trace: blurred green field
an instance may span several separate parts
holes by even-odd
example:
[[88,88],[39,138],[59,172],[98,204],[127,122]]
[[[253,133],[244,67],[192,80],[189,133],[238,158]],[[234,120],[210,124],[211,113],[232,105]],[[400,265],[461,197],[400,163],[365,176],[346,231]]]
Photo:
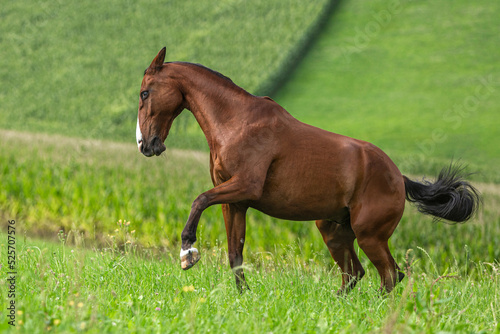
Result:
[[500,162],[500,143],[498,139],[500,96],[500,36],[498,32],[498,18],[500,14],[500,2],[492,0],[478,2],[441,0],[433,1],[358,1],[342,1],[317,41],[285,86],[273,97],[300,120],[331,131],[372,142],[388,153],[404,173],[433,175],[453,159],[460,159],[470,166],[470,170],[478,172],[473,179],[500,183],[500,173],[497,167]]
[[[251,92],[260,92],[269,87],[301,49],[302,44],[307,41],[322,13],[330,9],[331,0],[302,1],[296,0],[276,1],[254,0],[250,1],[228,0],[214,2],[206,1],[106,1],[68,2],[43,0],[34,2],[23,0],[2,3],[0,27],[0,128],[24,131],[64,134],[68,136],[132,142],[135,125],[139,90],[144,70],[162,47],[167,46],[167,60],[185,61],[201,63],[225,74]],[[194,122],[189,122],[185,113],[175,125],[179,130],[172,140],[174,147],[205,149],[205,141]]]

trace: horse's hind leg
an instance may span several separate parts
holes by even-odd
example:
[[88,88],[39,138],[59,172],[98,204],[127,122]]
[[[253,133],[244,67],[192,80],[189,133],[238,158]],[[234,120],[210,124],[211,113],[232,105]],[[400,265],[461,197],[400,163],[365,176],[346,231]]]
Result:
[[403,279],[405,275],[400,270],[389,250],[387,240],[379,240],[374,237],[364,237],[358,239],[358,243],[370,260],[375,266],[381,278],[381,291],[385,290],[387,292],[391,292],[395,285]]
[[322,235],[323,239],[329,250],[333,258],[342,271],[342,285],[338,292],[339,293],[345,293],[353,289],[357,282],[364,276],[365,272],[355,252],[353,244],[356,237],[349,223],[339,224],[335,222],[327,220],[319,220],[315,222]]
[[368,206],[364,206],[364,212],[351,211],[352,227],[358,240],[358,244],[376,268],[381,278],[381,290],[385,289],[388,293],[392,290],[396,284],[404,278],[404,274],[400,270],[389,250],[388,244],[388,240],[399,222],[402,213],[395,211],[391,214],[389,210],[383,213],[381,208],[376,208],[368,209]]

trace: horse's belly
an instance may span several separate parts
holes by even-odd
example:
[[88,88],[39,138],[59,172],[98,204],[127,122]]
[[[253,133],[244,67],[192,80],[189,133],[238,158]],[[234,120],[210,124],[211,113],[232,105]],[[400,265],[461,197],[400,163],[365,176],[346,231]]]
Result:
[[305,221],[325,219],[336,221],[343,221],[346,215],[347,208],[334,207],[330,206],[326,207],[314,207],[316,208],[300,206],[300,207],[283,206],[277,202],[276,205],[267,205],[270,203],[263,203],[259,202],[251,205],[251,207],[273,217],[286,220],[301,221]]
[[337,175],[341,172],[333,169],[330,165],[330,169],[321,171],[310,167],[308,171],[291,170],[287,173],[268,177],[262,196],[260,200],[252,202],[250,206],[271,216],[282,219],[299,221],[325,219],[337,220],[342,219],[348,206],[352,193],[352,187],[348,176],[342,175]]

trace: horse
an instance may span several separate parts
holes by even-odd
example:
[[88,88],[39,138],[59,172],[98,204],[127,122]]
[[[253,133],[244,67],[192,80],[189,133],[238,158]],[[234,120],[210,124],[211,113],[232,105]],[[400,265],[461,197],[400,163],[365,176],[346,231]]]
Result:
[[166,48],[162,48],[145,71],[140,90],[136,135],[138,150],[147,157],[158,156],[167,149],[164,143],[174,120],[185,108],[192,112],[206,138],[210,151],[210,174],[214,187],[198,196],[192,204],[191,210],[181,236],[181,268],[187,270],[194,266],[200,258],[199,252],[195,247],[197,226],[203,211],[212,205],[221,204],[227,236],[229,264],[234,273],[237,288],[241,292],[248,287],[242,267],[246,228],[246,212],[250,207],[276,218],[297,221],[314,221],[332,257],[342,272],[342,283],[338,293],[345,293],[352,290],[365,273],[353,246],[354,239],[376,268],[381,278],[380,290],[389,292],[405,277],[389,251],[388,241],[403,215],[406,200],[415,203],[421,212],[432,215],[438,220],[465,222],[475,214],[481,201],[480,194],[464,177],[464,168],[451,164],[443,169],[435,182],[412,180],[401,173],[394,163],[381,149],[370,143],[320,129],[299,121],[271,98],[252,95],[223,75],[202,65],[185,62],[165,62]]

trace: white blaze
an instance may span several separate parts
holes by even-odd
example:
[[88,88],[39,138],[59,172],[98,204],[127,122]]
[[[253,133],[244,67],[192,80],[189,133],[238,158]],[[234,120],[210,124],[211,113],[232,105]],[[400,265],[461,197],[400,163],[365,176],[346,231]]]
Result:
[[142,142],[142,134],[140,130],[139,123],[139,119],[137,119],[136,134],[136,139],[139,151],[141,150]]

